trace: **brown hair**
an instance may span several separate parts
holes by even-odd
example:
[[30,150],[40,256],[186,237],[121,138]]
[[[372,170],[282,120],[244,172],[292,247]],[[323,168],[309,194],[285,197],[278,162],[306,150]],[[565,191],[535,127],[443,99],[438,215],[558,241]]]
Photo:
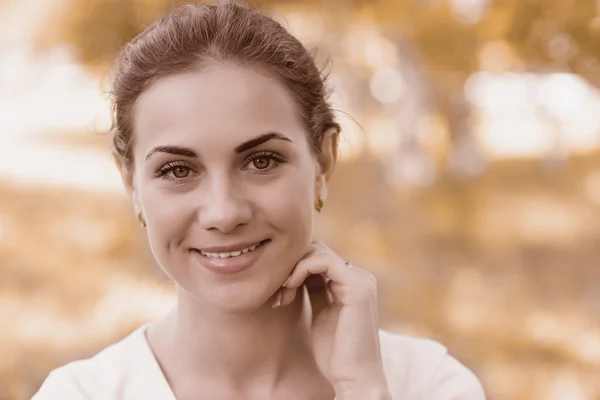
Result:
[[119,162],[128,168],[133,168],[133,156],[132,151],[134,127],[132,121],[132,110],[139,95],[159,78],[176,73],[198,69],[204,61],[233,62],[244,65],[261,67],[275,74],[285,85],[298,105],[300,114],[311,137],[310,143],[313,150],[319,155],[324,132],[332,128],[340,129],[327,100],[328,94],[325,88],[326,76],[318,70],[312,57],[301,43],[274,20],[258,11],[236,4],[217,5],[185,5],[156,21],[125,46],[114,67],[112,80],[113,140],[113,151]]

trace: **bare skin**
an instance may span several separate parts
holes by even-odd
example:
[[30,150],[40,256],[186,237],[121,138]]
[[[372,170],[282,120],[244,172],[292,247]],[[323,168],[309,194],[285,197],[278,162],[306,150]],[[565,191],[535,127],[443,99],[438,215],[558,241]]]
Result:
[[[156,260],[176,284],[178,302],[175,311],[148,328],[147,339],[177,399],[269,399],[378,400],[389,399],[379,351],[375,278],[357,265],[350,269],[341,257],[313,237],[316,197],[327,198],[327,187],[335,169],[336,157],[332,131],[326,133],[319,156],[309,147],[308,136],[292,97],[281,83],[268,73],[229,64],[210,64],[197,71],[158,79],[136,102],[135,119],[134,169],[121,171],[136,211],[146,219],[149,243]],[[207,261],[206,248],[263,242],[259,258],[242,271],[226,275],[204,266]],[[252,141],[274,131],[269,140]]]
[[[251,325],[234,320],[222,321],[214,324],[215,331],[200,330],[199,335],[191,328],[184,333],[171,332],[180,325],[175,321],[178,317],[175,312],[149,329],[148,334],[149,342],[177,398],[181,400],[202,398],[219,399],[316,399],[330,400],[336,397],[332,387],[322,374],[315,364],[311,349],[307,346],[309,333],[302,321],[301,315],[305,311],[301,297],[286,309],[282,308],[279,313],[280,318],[272,329],[265,329],[265,324]],[[199,355],[194,358],[195,371],[186,370],[185,364],[180,361],[187,359],[190,353]],[[252,346],[227,347],[240,340],[248,341]],[[203,339],[202,335],[219,339],[212,343],[207,339]],[[275,354],[274,349],[281,349],[279,359]],[[191,349],[189,343],[197,344],[196,348]],[[232,360],[231,364],[224,364],[225,359]],[[273,323],[273,320],[265,319],[265,323]],[[264,332],[275,332],[269,336]]]

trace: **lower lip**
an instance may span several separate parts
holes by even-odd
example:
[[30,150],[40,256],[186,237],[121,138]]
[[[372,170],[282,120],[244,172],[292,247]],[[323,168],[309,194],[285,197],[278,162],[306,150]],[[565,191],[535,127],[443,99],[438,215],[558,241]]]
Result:
[[196,249],[191,250],[192,254],[194,254],[201,264],[210,271],[221,274],[232,274],[240,272],[249,268],[254,264],[261,255],[266,247],[270,242],[270,240],[254,250],[244,253],[238,256],[226,258],[219,258],[205,257]]

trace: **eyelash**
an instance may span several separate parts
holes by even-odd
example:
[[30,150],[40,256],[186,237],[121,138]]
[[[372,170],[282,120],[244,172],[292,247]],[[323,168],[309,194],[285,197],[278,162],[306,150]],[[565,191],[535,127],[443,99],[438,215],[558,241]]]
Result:
[[[189,173],[195,173],[192,166],[184,162],[176,161],[174,162],[170,162],[158,168],[154,172],[155,176],[164,179],[178,183],[183,181],[189,178]],[[274,165],[264,169],[258,169],[253,172],[260,174],[264,174],[276,168],[283,163],[288,161],[280,154],[274,151],[261,151],[263,152],[252,153],[247,159],[244,168],[256,160],[266,158],[274,162]],[[183,168],[189,170],[188,176],[180,178],[174,177],[170,177],[168,174],[178,168]]]
[[256,160],[265,158],[274,162],[274,165],[264,169],[258,169],[253,172],[260,174],[264,174],[276,168],[287,161],[282,155],[274,151],[261,151],[263,152],[252,153],[248,158],[246,164],[245,162],[245,167]]
[[177,161],[175,162],[170,162],[160,167],[155,170],[155,176],[164,179],[171,181],[178,182],[182,182],[190,176],[186,176],[181,178],[173,177],[169,177],[168,174],[178,168],[183,168],[189,170],[189,173],[194,173],[193,168],[189,164],[182,162]]

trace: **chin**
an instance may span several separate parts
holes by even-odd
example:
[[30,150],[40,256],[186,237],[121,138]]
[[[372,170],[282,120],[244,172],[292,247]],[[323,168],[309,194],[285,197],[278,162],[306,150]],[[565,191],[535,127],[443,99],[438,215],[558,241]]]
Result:
[[186,289],[186,291],[203,304],[215,310],[231,314],[247,314],[252,313],[264,307],[271,307],[274,297],[274,293],[276,289],[270,290],[264,285],[258,286],[249,284],[250,282],[241,282],[214,286],[210,288],[198,288],[200,287]]

